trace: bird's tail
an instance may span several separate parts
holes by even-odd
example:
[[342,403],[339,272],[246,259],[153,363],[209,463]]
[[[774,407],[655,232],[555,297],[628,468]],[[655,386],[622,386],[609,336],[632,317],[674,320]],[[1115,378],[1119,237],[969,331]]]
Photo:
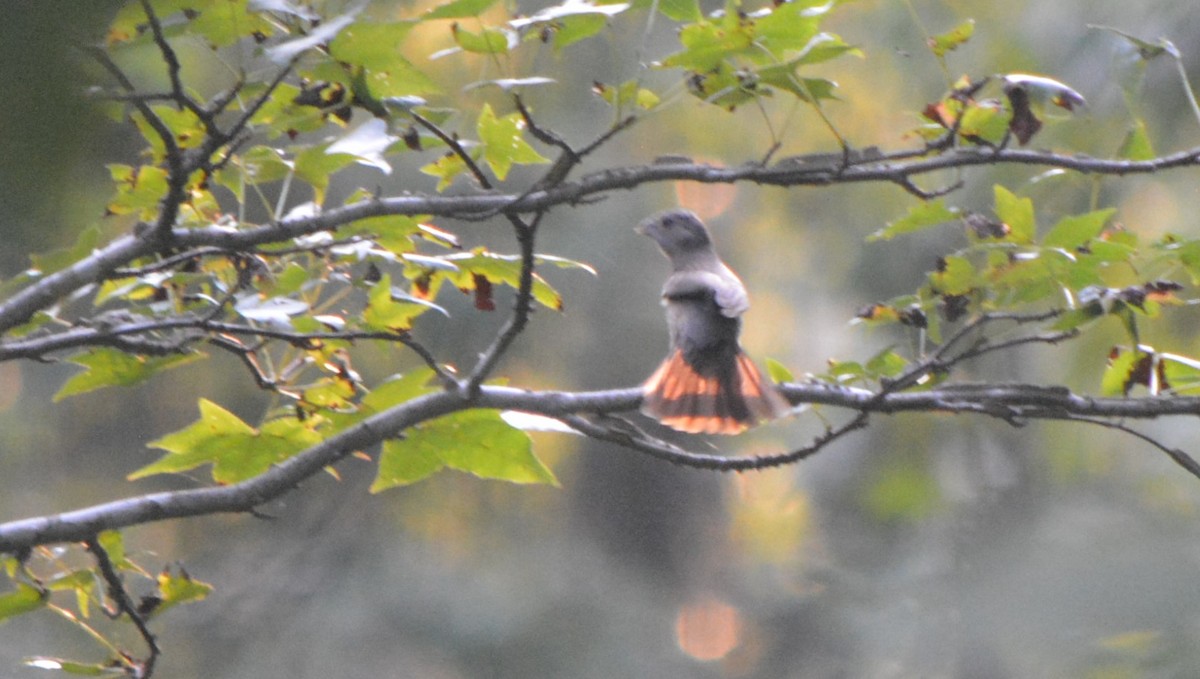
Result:
[[730,369],[717,371],[712,375],[703,375],[687,362],[681,351],[675,350],[644,384],[642,412],[676,430],[693,433],[737,434],[762,421],[777,418],[789,413],[791,406],[774,385],[765,379],[751,360],[740,350],[733,358],[734,365]]

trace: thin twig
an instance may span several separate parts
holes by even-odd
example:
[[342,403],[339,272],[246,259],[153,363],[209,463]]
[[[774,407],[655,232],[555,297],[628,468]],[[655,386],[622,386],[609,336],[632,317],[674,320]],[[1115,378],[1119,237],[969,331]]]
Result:
[[1195,477],[1200,478],[1200,464],[1192,457],[1180,449],[1167,446],[1153,437],[1138,431],[1117,421],[1083,416],[1072,416],[1066,419],[1071,421],[1087,423],[1097,426],[1120,431],[1139,439],[1163,452],[1174,462]]
[[723,472],[738,472],[764,469],[788,465],[811,456],[846,434],[866,426],[869,416],[868,411],[860,411],[855,417],[839,427],[830,429],[805,446],[787,452],[740,457],[732,457],[692,452],[648,435],[632,427],[617,428],[600,424],[588,418],[577,415],[561,416],[561,420],[572,428],[592,438],[612,443],[681,466]]
[[489,190],[494,188],[485,174],[456,138],[444,131],[437,125],[414,110],[405,111],[413,120],[432,133],[445,143],[464,163],[482,189]]
[[132,621],[148,648],[148,655],[139,668],[141,672],[137,676],[143,679],[151,679],[155,665],[161,651],[155,636],[149,629],[146,621],[138,611],[130,597],[108,553],[100,543],[97,536],[91,536],[85,542],[87,550],[93,555],[107,587],[109,596],[115,603],[119,613],[127,615]]
[[537,229],[545,213],[539,211],[529,223],[514,214],[506,215],[512,224],[519,244],[521,259],[521,268],[518,288],[513,310],[505,324],[477,363],[467,380],[460,387],[461,392],[468,400],[475,397],[481,384],[490,374],[501,357],[527,324],[533,305],[532,292],[536,266],[535,245]]
[[173,98],[177,104],[193,113],[207,124],[211,125],[212,119],[208,112],[187,94],[180,76],[181,65],[176,53],[167,40],[161,23],[149,0],[140,0],[150,26],[153,39],[167,67]]

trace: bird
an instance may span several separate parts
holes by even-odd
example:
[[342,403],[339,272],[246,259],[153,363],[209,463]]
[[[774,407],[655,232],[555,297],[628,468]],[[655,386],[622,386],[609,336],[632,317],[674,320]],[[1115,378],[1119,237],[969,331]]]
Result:
[[767,380],[738,344],[742,316],[749,309],[749,298],[742,281],[718,256],[706,227],[694,213],[683,209],[673,209],[647,217],[635,230],[653,239],[670,262],[671,272],[661,291],[670,334],[670,350],[664,361],[643,385],[642,413],[673,429],[688,433],[737,434],[765,420],[783,417],[792,407],[775,384]]

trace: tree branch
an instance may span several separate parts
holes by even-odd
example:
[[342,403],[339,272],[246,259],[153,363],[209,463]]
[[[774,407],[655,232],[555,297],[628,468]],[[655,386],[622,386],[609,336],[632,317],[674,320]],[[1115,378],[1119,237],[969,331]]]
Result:
[[[828,159],[827,154],[783,160],[768,168],[752,165],[724,168],[682,160],[646,165],[611,168],[586,175],[577,180],[524,194],[484,194],[463,196],[415,195],[368,199],[311,216],[297,217],[233,232],[221,227],[174,229],[169,240],[180,248],[213,247],[235,251],[338,228],[363,218],[396,215],[428,215],[468,219],[497,212],[532,213],[573,204],[617,190],[626,190],[650,183],[685,180],[706,183],[730,183],[744,181],[777,186],[796,186],[878,181],[895,183],[899,179],[956,167],[996,164],[1022,164],[1069,169],[1085,173],[1121,175],[1200,166],[1200,147],[1144,161],[1095,159],[1087,156],[1017,149],[991,150],[960,148],[932,157],[914,156],[915,151],[852,156],[848,165]],[[126,235],[67,268],[31,284],[0,305],[0,333],[28,321],[32,315],[82,286],[102,280],[116,269],[153,252],[155,247]]]
[[[483,385],[474,401],[465,401],[456,391],[443,391],[419,397],[369,418],[284,461],[257,477],[227,486],[154,493],[62,513],[0,524],[0,552],[12,552],[35,545],[86,540],[102,531],[171,519],[234,512],[246,513],[293,490],[300,483],[353,452],[373,446],[415,424],[471,407],[515,410],[540,414],[567,421],[587,435],[620,443],[635,441],[633,449],[681,464],[724,470],[753,469],[788,464],[812,454],[837,438],[861,427],[870,413],[932,412],[981,414],[1008,422],[1038,420],[1076,421],[1087,418],[1104,420],[1109,427],[1118,419],[1151,419],[1174,415],[1200,416],[1200,397],[1095,398],[1076,394],[1065,388],[1023,384],[996,385],[978,384],[945,385],[928,391],[879,394],[872,390],[816,384],[788,384],[781,388],[791,402],[820,404],[856,410],[855,418],[801,448],[781,454],[716,461],[715,456],[695,456],[675,447],[663,447],[574,416],[635,411],[643,397],[640,388],[589,392],[528,391],[515,388]],[[1200,469],[1176,458],[1191,473]],[[1155,447],[1166,448],[1147,438]]]

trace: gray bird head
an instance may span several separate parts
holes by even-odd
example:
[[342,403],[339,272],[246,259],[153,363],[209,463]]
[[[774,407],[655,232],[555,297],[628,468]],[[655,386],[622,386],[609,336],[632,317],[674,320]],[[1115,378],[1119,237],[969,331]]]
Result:
[[653,215],[642,221],[636,228],[637,232],[654,239],[667,257],[710,251],[713,245],[706,228],[696,215],[689,211],[680,209],[675,209]]

